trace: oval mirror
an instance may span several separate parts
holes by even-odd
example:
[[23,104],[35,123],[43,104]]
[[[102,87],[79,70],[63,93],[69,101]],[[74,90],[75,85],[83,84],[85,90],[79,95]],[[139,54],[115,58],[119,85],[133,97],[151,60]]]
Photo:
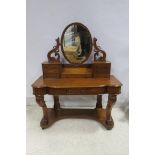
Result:
[[61,41],[61,49],[64,55],[64,56],[70,63],[75,64],[80,64],[86,61],[89,57],[91,53],[92,47],[92,40],[91,35],[87,27],[80,23],[73,23],[69,25],[64,29],[64,30],[62,34]]

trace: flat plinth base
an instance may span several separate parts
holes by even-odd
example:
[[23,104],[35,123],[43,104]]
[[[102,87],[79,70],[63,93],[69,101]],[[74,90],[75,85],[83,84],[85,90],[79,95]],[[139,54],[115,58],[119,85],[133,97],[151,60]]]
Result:
[[113,128],[114,124],[112,117],[111,116],[111,120],[107,122],[106,119],[106,110],[102,108],[92,109],[62,109],[56,110],[52,108],[48,108],[48,121],[44,118],[43,117],[40,123],[41,128],[43,129],[47,128],[52,125],[52,124],[58,120],[66,118],[82,118],[91,119],[95,120],[99,122],[103,125],[105,126],[105,128],[109,130]]

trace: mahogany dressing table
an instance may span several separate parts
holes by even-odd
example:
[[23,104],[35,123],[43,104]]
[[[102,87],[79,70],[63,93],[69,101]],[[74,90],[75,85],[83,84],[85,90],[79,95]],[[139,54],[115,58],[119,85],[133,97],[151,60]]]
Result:
[[[49,51],[47,55],[48,61],[42,63],[42,67],[43,75],[36,80],[32,85],[33,89],[33,93],[36,97],[36,101],[43,111],[43,117],[40,123],[41,128],[43,129],[47,128],[51,125],[56,121],[65,118],[83,118],[92,119],[97,121],[104,125],[106,129],[112,129],[114,125],[114,122],[111,115],[112,108],[116,101],[117,94],[120,94],[122,85],[114,76],[110,74],[111,68],[111,63],[108,61],[106,61],[106,53],[96,44],[97,40],[95,37],[92,41],[91,35],[87,27],[80,23],[72,23],[67,26],[64,30],[61,37],[61,42],[58,37],[56,40],[56,44],[51,51]],[[59,100],[59,95],[96,95],[97,97],[96,107],[93,109],[62,109]],[[44,100],[44,94],[53,95],[54,101],[54,108],[48,108]],[[107,104],[105,110],[102,106],[102,94],[108,94],[108,99]],[[70,64],[66,64],[62,63],[65,58]],[[87,63],[89,58],[92,59],[92,63]],[[62,55],[58,54],[62,52]]]

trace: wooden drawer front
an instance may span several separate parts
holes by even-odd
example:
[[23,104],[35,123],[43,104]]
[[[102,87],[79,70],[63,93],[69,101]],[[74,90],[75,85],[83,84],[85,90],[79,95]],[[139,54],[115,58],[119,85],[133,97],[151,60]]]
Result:
[[121,87],[108,87],[107,90],[108,93],[111,94],[120,94],[121,92]]
[[102,62],[104,63],[100,62],[94,62],[93,65],[93,77],[102,77],[109,78],[110,76],[111,67],[111,63],[109,62]]
[[43,62],[42,66],[43,74],[43,78],[60,78],[61,74],[61,64],[44,64]]
[[67,95],[89,95],[102,94],[104,92],[104,88],[78,88],[74,89],[67,89],[66,92]]
[[54,73],[56,74],[50,73],[44,73],[43,76],[44,80],[46,78],[60,78],[60,74]]
[[59,73],[59,72],[60,68],[59,70],[60,66],[58,65],[49,65],[51,66],[45,65],[44,68],[45,71],[51,73]]
[[56,95],[65,95],[66,93],[66,89],[62,88],[57,89],[59,88],[47,88],[47,94]]
[[47,94],[56,95],[91,95],[102,94],[106,93],[106,88],[59,88],[61,89],[55,88],[48,88],[47,92],[49,93]]

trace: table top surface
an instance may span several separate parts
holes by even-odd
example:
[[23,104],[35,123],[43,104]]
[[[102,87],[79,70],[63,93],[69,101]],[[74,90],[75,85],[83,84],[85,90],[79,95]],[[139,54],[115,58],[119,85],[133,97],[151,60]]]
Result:
[[43,79],[43,77],[42,76],[37,79],[32,85],[32,87],[37,88],[49,87],[52,88],[79,88],[84,87],[82,88],[97,87],[102,87],[107,86],[118,87],[122,86],[122,85],[119,80],[118,80],[112,75],[110,75],[110,78],[61,78],[57,79],[52,78],[48,79],[49,78]]

